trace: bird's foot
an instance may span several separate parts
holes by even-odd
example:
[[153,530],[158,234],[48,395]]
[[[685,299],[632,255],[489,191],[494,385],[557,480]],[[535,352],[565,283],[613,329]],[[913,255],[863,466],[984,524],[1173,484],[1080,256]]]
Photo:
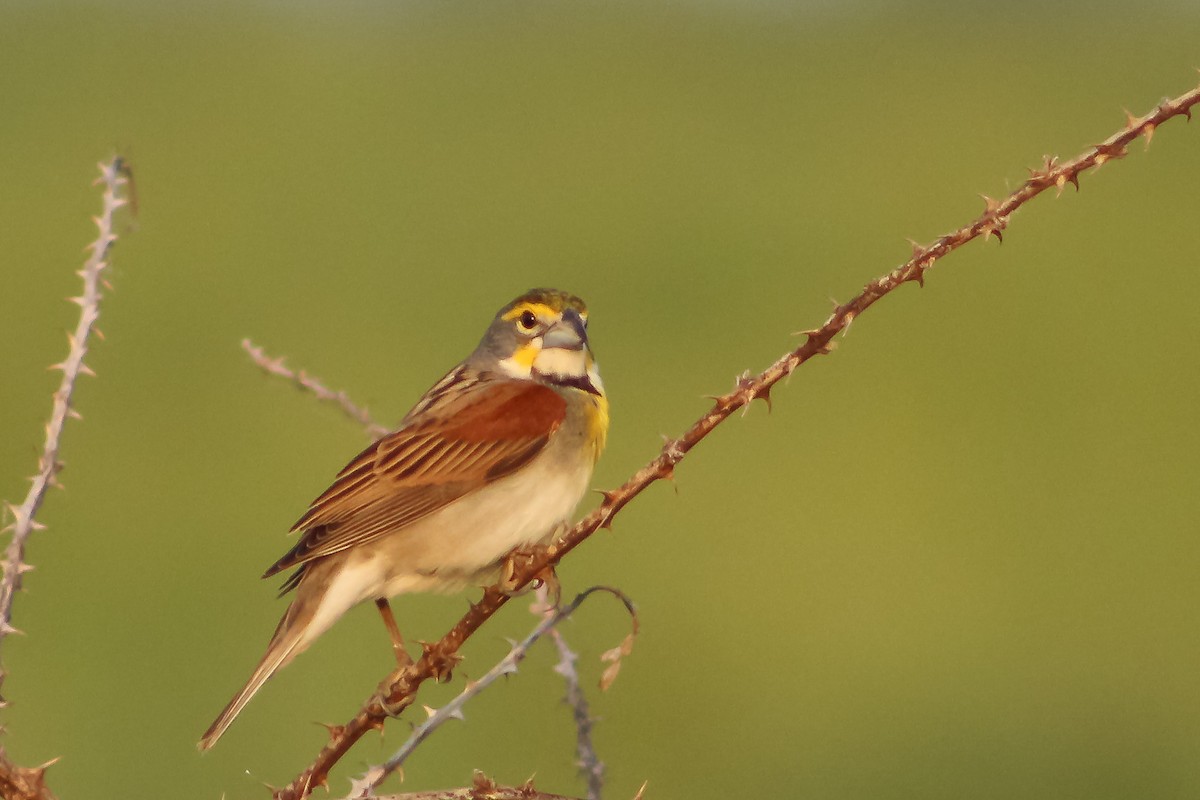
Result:
[[545,561],[552,548],[542,545],[529,545],[515,548],[504,559],[498,587],[502,592],[511,596],[517,596],[545,585],[555,607],[557,605],[562,592],[553,564],[547,564],[539,569],[529,578],[530,570],[537,564]]

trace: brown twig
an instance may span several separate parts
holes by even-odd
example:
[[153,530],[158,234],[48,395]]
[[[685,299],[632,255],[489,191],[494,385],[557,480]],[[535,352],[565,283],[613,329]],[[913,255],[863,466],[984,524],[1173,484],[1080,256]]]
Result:
[[52,762],[33,768],[18,767],[10,762],[5,751],[0,747],[0,798],[7,800],[55,800],[55,795],[45,786],[45,772]]
[[390,429],[375,422],[366,408],[356,405],[349,397],[345,391],[333,391],[303,370],[296,372],[285,366],[283,357],[272,358],[266,355],[263,348],[256,346],[250,339],[243,339],[241,345],[253,361],[266,372],[287,379],[301,389],[311,392],[318,400],[337,405],[344,414],[361,425],[370,438],[377,439],[388,433]]
[[[104,185],[101,214],[93,219],[98,229],[97,237],[86,249],[91,253],[78,273],[83,283],[82,295],[69,299],[80,307],[80,317],[74,330],[67,334],[69,349],[66,359],[50,368],[60,370],[62,375],[58,389],[54,392],[50,417],[45,427],[45,439],[37,470],[25,499],[20,506],[6,505],[13,521],[5,530],[11,530],[11,537],[6,549],[0,586],[0,645],[9,634],[18,632],[12,625],[12,608],[16,591],[21,588],[22,576],[33,568],[23,560],[30,533],[45,527],[35,519],[49,488],[58,485],[56,476],[62,465],[58,459],[62,433],[68,417],[80,417],[71,404],[76,382],[80,374],[95,375],[84,362],[88,349],[89,338],[99,317],[99,304],[107,284],[105,274],[109,266],[107,258],[116,239],[113,223],[114,213],[127,202],[118,192],[127,181],[128,168],[119,156],[98,166],[101,174],[94,183]],[[0,682],[5,675],[0,670]]]
[[492,789],[481,791],[474,788],[467,788],[372,796],[374,800],[579,800],[576,798],[543,792],[522,787],[507,787],[497,786]]
[[372,800],[578,800],[569,797],[541,792],[534,788],[532,778],[521,786],[509,787],[497,785],[477,770],[472,787],[455,789],[409,793],[381,796],[371,795]]
[[[610,526],[615,515],[653,482],[671,478],[675,467],[712,429],[758,398],[769,403],[771,389],[801,365],[832,350],[832,340],[875,302],[909,281],[922,284],[925,272],[937,261],[975,238],[1001,237],[1013,212],[1050,187],[1061,189],[1069,182],[1078,187],[1081,173],[1125,154],[1128,144],[1140,137],[1150,137],[1163,122],[1181,115],[1190,119],[1190,109],[1200,101],[1200,86],[1174,99],[1166,100],[1145,117],[1129,117],[1126,126],[1076,158],[1062,163],[1048,157],[1040,169],[1030,170],[1030,178],[1002,201],[985,197],[985,211],[973,221],[923,247],[915,245],[910,260],[867,285],[856,297],[838,306],[820,327],[804,331],[805,343],[782,356],[760,374],[739,376],[733,391],[713,398],[714,406],[678,438],[666,441],[658,455],[618,488],[604,493],[602,503],[538,556],[527,561],[509,580],[509,587],[522,588],[601,528]],[[458,650],[466,640],[507,602],[510,596],[493,585],[441,640],[425,646],[423,655],[415,664],[391,674],[380,687],[380,693],[367,702],[347,724],[333,729],[330,740],[306,769],[275,795],[276,800],[298,800],[308,795],[314,785],[325,785],[329,771],[366,732],[382,728],[387,717],[413,704],[419,685],[431,677],[446,678],[459,659]]]

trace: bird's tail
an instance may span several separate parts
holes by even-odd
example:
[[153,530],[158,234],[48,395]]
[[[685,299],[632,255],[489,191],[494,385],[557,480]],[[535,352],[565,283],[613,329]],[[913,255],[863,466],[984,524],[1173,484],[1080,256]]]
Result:
[[256,693],[275,672],[288,663],[308,645],[307,634],[312,615],[299,613],[301,604],[298,598],[288,609],[281,620],[264,655],[246,684],[231,700],[205,732],[198,744],[198,749],[205,751],[213,746]]

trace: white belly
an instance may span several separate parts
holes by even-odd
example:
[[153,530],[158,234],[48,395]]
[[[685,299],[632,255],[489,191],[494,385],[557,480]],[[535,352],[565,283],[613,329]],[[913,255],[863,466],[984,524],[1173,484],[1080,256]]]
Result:
[[375,541],[330,557],[341,562],[330,574],[328,588],[323,592],[300,649],[304,649],[345,612],[362,601],[414,592],[455,591],[495,581],[499,560],[515,547],[548,541],[573,512],[586,490],[592,473],[590,456],[583,456],[574,469],[551,453],[544,453],[515,474],[480,489],[404,529]]

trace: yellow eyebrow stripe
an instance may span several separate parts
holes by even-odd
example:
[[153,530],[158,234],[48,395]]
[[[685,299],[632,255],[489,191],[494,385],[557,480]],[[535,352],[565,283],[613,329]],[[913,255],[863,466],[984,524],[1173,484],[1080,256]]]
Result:
[[557,312],[549,306],[542,303],[529,302],[519,304],[501,317],[506,320],[512,320],[517,318],[527,311],[530,311],[540,318],[553,317],[557,315]]

